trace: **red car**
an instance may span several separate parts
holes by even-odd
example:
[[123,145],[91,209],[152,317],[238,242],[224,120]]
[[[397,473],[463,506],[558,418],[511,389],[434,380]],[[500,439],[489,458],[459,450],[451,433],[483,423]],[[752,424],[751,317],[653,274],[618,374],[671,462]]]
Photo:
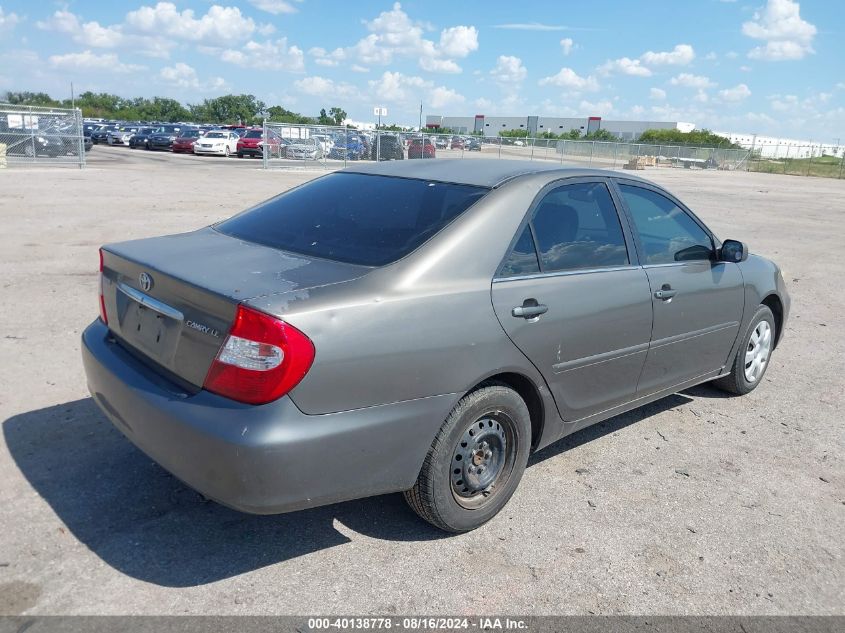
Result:
[[465,149],[465,144],[464,140],[458,137],[454,137],[451,141],[451,149],[456,150],[461,150]]
[[[245,156],[263,156],[263,129],[251,129],[246,131],[244,135],[237,141],[237,155],[239,159]],[[267,142],[268,150],[268,155],[272,158],[278,157],[279,158],[283,157],[284,152],[280,138],[274,132],[268,132],[268,138]]]
[[193,153],[193,147],[194,143],[202,134],[200,130],[192,129],[187,130],[183,130],[181,134],[174,140],[171,146],[171,151],[175,153]]
[[428,138],[411,138],[408,148],[408,158],[412,159],[435,158],[436,151],[434,143]]

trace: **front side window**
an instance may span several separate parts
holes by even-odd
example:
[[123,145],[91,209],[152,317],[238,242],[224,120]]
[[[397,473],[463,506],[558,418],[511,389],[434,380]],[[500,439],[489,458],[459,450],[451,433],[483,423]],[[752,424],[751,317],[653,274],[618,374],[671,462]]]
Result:
[[541,265],[544,272],[619,266],[627,265],[629,260],[622,230],[616,208],[605,183],[577,183],[558,187],[546,194],[537,207],[532,221]]
[[637,232],[644,250],[644,264],[663,264],[687,261],[711,260],[713,256],[713,244],[709,234],[682,209],[666,196],[649,189],[620,183],[619,187],[630,212]]

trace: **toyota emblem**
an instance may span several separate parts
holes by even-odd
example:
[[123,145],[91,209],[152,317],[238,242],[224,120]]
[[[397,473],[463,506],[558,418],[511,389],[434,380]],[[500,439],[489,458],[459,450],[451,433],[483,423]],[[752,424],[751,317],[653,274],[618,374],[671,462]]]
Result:
[[145,272],[141,272],[139,276],[139,281],[140,287],[143,291],[148,292],[152,288],[153,282],[152,278],[149,274]]

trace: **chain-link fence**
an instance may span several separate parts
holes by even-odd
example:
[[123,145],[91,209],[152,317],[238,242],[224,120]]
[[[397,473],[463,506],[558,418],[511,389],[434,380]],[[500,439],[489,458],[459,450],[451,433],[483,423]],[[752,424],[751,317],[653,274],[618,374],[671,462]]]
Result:
[[818,144],[810,145],[780,144],[768,144],[761,147],[749,146],[748,171],[792,175],[825,177],[832,178],[845,178],[845,146],[837,145],[823,146]]
[[85,164],[85,143],[81,112],[77,110],[28,106],[0,103],[0,166],[19,164],[75,164],[82,168]]
[[506,159],[550,161],[566,166],[587,166],[616,169],[672,168],[746,170],[750,150],[639,144],[634,143],[532,138],[512,138],[364,130],[341,127],[282,124],[267,122],[265,126],[264,167],[299,167],[338,168],[360,160],[386,160],[456,158]]
[[743,170],[748,168],[749,149],[724,149],[713,147],[693,147],[535,138],[510,138],[365,130],[342,127],[264,123],[264,167],[303,167],[338,168],[360,160],[392,160],[444,158],[478,158],[553,161],[565,166],[588,166],[612,169],[642,169],[664,167],[669,168]]

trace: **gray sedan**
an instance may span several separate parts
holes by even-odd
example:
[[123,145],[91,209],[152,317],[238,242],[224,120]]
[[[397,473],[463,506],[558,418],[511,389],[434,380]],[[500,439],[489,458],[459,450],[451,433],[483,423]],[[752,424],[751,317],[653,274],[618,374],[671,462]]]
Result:
[[779,268],[735,240],[720,241],[681,201],[660,187],[630,175],[525,162],[441,160],[360,165],[320,177],[213,226],[183,234],[111,244],[101,248],[100,316],[83,334],[83,357],[89,388],[100,408],[129,439],[165,468],[208,497],[248,513],[277,513],[400,490],[420,517],[445,530],[459,533],[479,527],[503,508],[519,483],[531,453],[589,425],[708,380],[733,394],[744,394],[758,387],[784,330],[790,303]]

